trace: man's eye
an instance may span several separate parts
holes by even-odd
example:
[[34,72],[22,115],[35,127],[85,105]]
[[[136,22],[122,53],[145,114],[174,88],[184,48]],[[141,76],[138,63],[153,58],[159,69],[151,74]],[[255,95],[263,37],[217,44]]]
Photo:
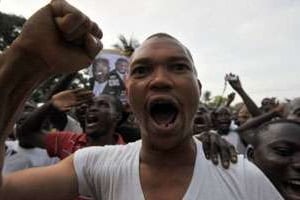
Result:
[[180,63],[176,63],[178,64],[173,64],[171,67],[173,71],[178,72],[183,72],[190,69],[188,65]]
[[136,77],[141,77],[147,75],[149,72],[149,68],[145,66],[139,66],[137,67],[136,67],[132,70],[131,75],[138,76]]
[[104,108],[109,108],[110,107],[109,103],[105,102],[106,101],[104,101],[98,102],[98,106],[97,104],[98,107],[104,109],[102,108],[106,109]]
[[298,117],[300,117],[300,110],[298,110],[294,112],[294,115]]
[[293,150],[291,148],[287,147],[275,147],[273,148],[275,152],[275,153],[281,156],[288,157],[286,156],[291,156],[293,154]]

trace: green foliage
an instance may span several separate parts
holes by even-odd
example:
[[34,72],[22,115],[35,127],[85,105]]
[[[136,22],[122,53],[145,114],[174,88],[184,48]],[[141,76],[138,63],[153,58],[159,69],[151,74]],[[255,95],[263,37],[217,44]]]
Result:
[[118,36],[119,42],[113,45],[113,47],[120,51],[126,56],[130,57],[134,51],[140,44],[137,40],[131,37],[130,39],[126,39],[126,37],[122,34]]
[[201,103],[205,105],[209,108],[214,109],[212,108],[217,108],[217,107],[225,105],[227,101],[227,98],[220,95],[214,96],[212,98],[212,94],[211,91],[204,91],[202,99],[202,102]]
[[210,107],[214,107],[216,108],[225,104],[227,100],[228,99],[220,95],[218,95],[216,96],[208,103]]

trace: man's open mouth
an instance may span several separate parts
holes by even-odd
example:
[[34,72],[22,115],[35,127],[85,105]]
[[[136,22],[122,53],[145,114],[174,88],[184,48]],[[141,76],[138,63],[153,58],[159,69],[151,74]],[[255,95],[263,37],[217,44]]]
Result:
[[151,101],[148,105],[148,112],[149,112],[151,117],[155,122],[157,125],[161,126],[168,127],[174,123],[178,115],[179,111],[179,110],[176,103],[171,100],[165,99],[159,99]]
[[97,116],[93,114],[88,114],[86,117],[86,124],[89,125],[97,124],[99,121],[98,116]]
[[197,124],[202,124],[200,125],[205,124],[206,124],[206,122],[203,116],[198,116],[194,119],[194,123]]
[[285,186],[287,195],[292,197],[294,199],[300,199],[300,180],[298,179],[294,179],[292,180],[288,180],[290,181],[286,182]]

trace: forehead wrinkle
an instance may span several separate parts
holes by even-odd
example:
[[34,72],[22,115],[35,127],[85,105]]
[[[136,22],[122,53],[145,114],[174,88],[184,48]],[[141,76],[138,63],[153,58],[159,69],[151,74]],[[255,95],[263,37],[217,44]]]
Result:
[[[141,57],[143,58],[139,58],[133,61],[132,65],[139,63],[152,64],[158,63],[158,64],[161,62],[152,61],[154,60],[148,57]],[[173,56],[169,57],[164,61],[161,63],[168,62],[175,62],[180,61],[189,62],[190,64],[190,60],[187,58],[183,56]]]
[[[152,37],[150,38],[145,40],[134,52],[130,58],[129,61],[130,62],[129,67],[131,68],[134,63],[135,65],[135,57],[139,55],[141,51],[142,51],[147,48],[148,44],[154,45],[154,48],[161,49],[161,47],[166,48],[168,48],[167,45],[161,43],[171,43],[176,46],[179,47],[177,50],[181,49],[180,50],[184,56],[174,56],[174,58],[177,57],[181,57],[188,61],[191,64],[193,72],[194,72],[197,77],[197,71],[195,67],[193,59],[189,50],[180,42],[176,39],[175,38],[163,37]],[[155,41],[156,40],[163,40],[163,42],[159,42],[157,41],[156,43],[151,41]],[[149,55],[149,59],[152,59],[152,56]]]

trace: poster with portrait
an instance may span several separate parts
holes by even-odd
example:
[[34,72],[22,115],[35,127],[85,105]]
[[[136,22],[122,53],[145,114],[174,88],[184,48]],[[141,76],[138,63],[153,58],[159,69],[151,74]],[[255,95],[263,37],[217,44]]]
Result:
[[124,80],[128,72],[129,58],[123,55],[117,50],[102,50],[96,57],[90,67],[90,72],[93,82],[93,92],[95,96],[99,96],[101,94],[106,94],[113,95],[120,99],[124,104],[126,101],[126,96]]

